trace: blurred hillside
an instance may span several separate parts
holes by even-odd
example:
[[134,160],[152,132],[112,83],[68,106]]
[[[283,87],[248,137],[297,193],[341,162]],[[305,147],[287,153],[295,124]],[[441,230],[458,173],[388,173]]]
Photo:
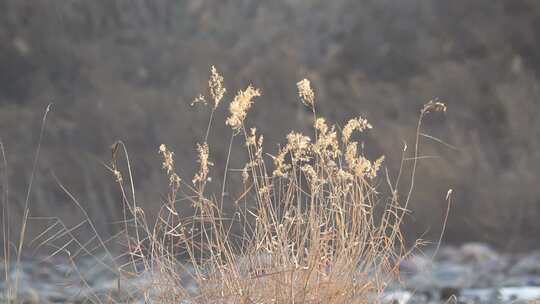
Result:
[[[408,230],[411,239],[417,236],[438,237],[446,205],[444,198],[449,187],[454,189],[455,198],[445,240],[452,242],[479,240],[514,249],[538,246],[540,203],[540,137],[540,85],[540,2],[534,0],[412,1],[365,0],[306,1],[292,0],[268,1],[227,0],[217,1],[130,0],[58,1],[4,0],[0,2],[0,137],[7,151],[12,230],[18,231],[17,217],[22,211],[43,113],[48,102],[55,103],[48,120],[39,166],[31,198],[31,216],[58,216],[71,226],[81,221],[80,213],[54,181],[53,172],[84,205],[103,233],[116,231],[113,223],[121,218],[121,202],[111,173],[102,165],[110,163],[110,145],[118,139],[125,141],[132,161],[139,203],[155,211],[167,184],[161,171],[157,147],[164,142],[175,152],[180,174],[189,181],[195,170],[195,144],[203,138],[208,117],[207,109],[189,107],[194,97],[205,90],[210,66],[215,64],[225,77],[229,101],[235,92],[252,82],[264,92],[251,111],[248,124],[256,122],[270,148],[275,148],[291,128],[308,129],[312,116],[297,100],[295,82],[305,77],[311,79],[317,94],[318,113],[339,124],[356,115],[366,116],[375,127],[365,139],[369,155],[386,154],[390,173],[394,179],[400,162],[403,140],[412,143],[420,107],[435,96],[448,103],[449,113],[426,118],[424,131],[456,147],[454,149],[425,138],[422,143],[422,155],[437,156],[420,161]],[[230,129],[221,127],[227,107],[220,108],[211,139],[211,156],[218,169],[224,166]],[[32,220],[29,234],[41,233],[48,222]]]

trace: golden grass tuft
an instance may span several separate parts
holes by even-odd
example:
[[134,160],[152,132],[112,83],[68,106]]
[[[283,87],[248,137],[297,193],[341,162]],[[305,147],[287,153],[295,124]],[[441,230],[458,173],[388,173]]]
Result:
[[[174,167],[174,154],[162,145],[159,150],[163,157],[163,167],[172,185],[154,226],[149,226],[135,200],[125,205],[136,227],[129,240],[133,262],[144,266],[142,273],[152,275],[152,287],[143,291],[147,301],[155,303],[370,303],[378,301],[378,297],[388,284],[397,277],[399,263],[406,253],[400,229],[409,199],[403,204],[398,203],[397,189],[391,189],[392,197],[383,200],[377,190],[376,182],[384,157],[372,161],[357,151],[357,143],[350,138],[353,132],[371,129],[371,125],[363,118],[352,118],[345,126],[341,135],[315,112],[315,97],[309,81],[303,80],[297,84],[301,101],[313,109],[314,123],[311,135],[292,131],[287,136],[285,145],[273,156],[263,150],[263,135],[257,135],[256,128],[245,128],[245,119],[254,97],[261,96],[260,91],[250,86],[238,93],[229,106],[230,114],[225,123],[232,128],[232,137],[242,137],[245,144],[236,146],[248,160],[243,169],[231,170],[225,163],[222,193],[212,194],[207,191],[212,158],[207,140],[198,146],[200,169],[190,185],[179,179]],[[228,171],[241,173],[242,191],[233,199],[234,211],[226,212],[223,199],[226,191],[226,177]],[[212,108],[212,114],[226,90],[222,85],[223,79],[212,66],[210,90],[215,102]],[[441,102],[431,103],[425,106],[421,114],[446,109]],[[187,201],[195,211],[193,215],[183,215],[178,212]],[[184,284],[182,278],[188,272],[195,285],[190,287]],[[380,210],[376,210],[379,201],[388,202]],[[119,184],[124,194],[122,179],[118,179]],[[124,201],[129,201],[125,194]]]

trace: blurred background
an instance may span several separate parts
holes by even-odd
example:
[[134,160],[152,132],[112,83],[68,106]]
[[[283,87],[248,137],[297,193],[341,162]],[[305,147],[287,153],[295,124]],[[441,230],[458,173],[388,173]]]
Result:
[[[409,240],[421,237],[432,240],[438,239],[447,205],[445,197],[449,187],[455,191],[444,241],[453,244],[471,241],[487,242],[503,250],[526,250],[540,245],[540,120],[536,119],[540,113],[540,3],[536,0],[459,0],[447,1],[425,0],[396,1],[382,0],[286,0],[264,1],[232,0],[210,1],[139,0],[45,1],[4,0],[0,2],[0,138],[6,151],[7,165],[1,167],[9,181],[10,230],[18,232],[38,140],[42,116],[48,103],[54,103],[47,122],[39,162],[30,198],[30,217],[58,217],[71,227],[82,221],[83,214],[55,182],[55,175],[83,205],[103,236],[119,232],[123,206],[113,177],[106,167],[111,161],[111,144],[121,139],[127,146],[132,164],[139,204],[151,213],[159,208],[168,183],[162,171],[158,147],[163,142],[175,153],[179,174],[189,182],[197,169],[195,143],[202,141],[208,120],[209,108],[189,106],[198,93],[206,93],[210,66],[214,64],[225,78],[228,93],[216,116],[210,142],[211,158],[218,173],[212,183],[219,184],[231,131],[223,125],[227,107],[235,92],[251,83],[263,92],[250,112],[247,126],[255,126],[264,134],[269,151],[275,151],[290,129],[307,130],[313,121],[309,111],[298,101],[295,82],[307,77],[315,88],[318,115],[342,125],[353,116],[367,117],[374,127],[364,139],[368,155],[384,154],[391,179],[397,177],[404,141],[412,146],[420,107],[435,96],[448,104],[449,112],[426,117],[423,131],[453,146],[449,147],[424,137],[420,153],[429,157],[419,162],[414,197],[405,231]],[[50,220],[32,219],[28,225],[28,241],[52,224]],[[91,234],[86,228],[77,230],[77,234]]]

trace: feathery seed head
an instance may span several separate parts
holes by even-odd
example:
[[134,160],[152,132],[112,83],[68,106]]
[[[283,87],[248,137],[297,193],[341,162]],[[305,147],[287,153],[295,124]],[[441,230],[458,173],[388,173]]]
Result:
[[379,170],[384,160],[384,156],[380,157],[373,163],[362,155],[358,155],[357,150],[357,142],[350,142],[346,148],[345,159],[347,163],[349,170],[354,176],[363,178],[366,177],[372,179],[376,177]]
[[301,167],[302,172],[304,172],[304,173],[308,179],[312,187],[314,188],[319,185],[324,183],[324,178],[319,178],[319,177],[313,166],[309,165],[310,164],[306,164]]
[[357,142],[352,142],[347,145],[346,150],[345,158],[349,169],[355,177],[364,177],[366,173],[370,167],[370,162],[362,156],[358,156],[357,149]]
[[339,145],[337,137],[337,134],[335,130],[335,126],[331,126],[330,130],[324,118],[318,118],[315,122],[315,129],[319,132],[317,142],[313,144],[313,151],[319,155],[327,155],[333,158],[337,157],[340,153]]
[[207,143],[203,143],[202,145],[198,144],[197,145],[198,157],[198,161],[200,165],[199,171],[198,172],[194,177],[192,181],[194,185],[198,182],[202,183],[207,181],[208,179],[209,167],[213,165],[213,163],[209,161],[209,148]]
[[346,146],[345,157],[346,162],[349,168],[353,168],[355,166],[357,158],[357,142],[354,142],[350,143]]
[[292,154],[294,161],[310,161],[311,144],[311,140],[309,137],[297,132],[292,132],[287,135],[288,144],[287,145],[288,149]]
[[253,97],[261,96],[260,90],[254,88],[250,85],[243,91],[239,91],[231,103],[229,107],[230,116],[227,118],[226,123],[228,125],[235,131],[239,131],[242,126],[245,119],[247,115],[247,112],[251,106]]
[[163,155],[163,159],[162,168],[165,169],[169,177],[169,185],[174,188],[173,189],[177,190],[180,186],[181,179],[180,178],[174,171],[174,160],[173,158],[174,154],[171,150],[170,152],[167,147],[163,144],[161,144],[159,148],[159,153]]
[[313,89],[311,87],[310,81],[307,79],[303,79],[297,83],[298,93],[298,94],[302,101],[305,105],[313,108],[314,106],[315,97]]
[[114,169],[113,172],[114,176],[115,176],[117,184],[118,183],[122,183],[123,179],[121,172],[118,170]]
[[348,121],[348,122],[343,129],[342,134],[342,138],[344,143],[347,144],[349,141],[353,131],[357,130],[362,133],[365,129],[371,129],[372,125],[365,119],[358,117],[359,118],[354,118]]
[[170,173],[174,171],[174,162],[173,158],[174,152],[168,150],[166,146],[162,143],[159,148],[159,153],[163,155],[163,159],[162,168],[166,170],[167,174],[172,174]]
[[262,146],[264,138],[261,134],[257,139],[256,131],[258,130],[255,128],[251,128],[250,133],[250,135],[246,135],[246,145],[248,148],[251,147],[253,148],[252,152],[253,152],[255,157],[254,162],[261,162],[262,160],[263,148]]
[[425,104],[421,110],[421,111],[422,114],[426,114],[432,112],[445,112],[447,111],[447,107],[445,103],[435,100],[430,100],[429,102]]
[[321,134],[326,134],[328,130],[328,126],[325,119],[323,118],[317,118],[314,125],[315,129]]
[[286,163],[285,158],[288,152],[289,152],[288,147],[287,145],[279,150],[279,153],[274,157],[273,158],[275,168],[273,172],[273,176],[278,177],[286,177],[288,172],[291,167],[290,165]]
[[207,105],[207,102],[205,98],[202,94],[200,94],[192,101],[191,106],[193,106],[197,104],[202,103],[203,105]]
[[211,68],[211,76],[208,82],[210,91],[210,95],[211,95],[214,101],[214,108],[215,110],[218,106],[221,100],[226,92],[226,89],[223,84],[224,80],[224,78],[220,75],[214,65]]
[[369,174],[369,177],[373,179],[374,178],[377,176],[378,172],[380,169],[385,158],[384,155],[382,156],[380,156],[371,166]]
[[169,177],[169,184],[173,189],[178,190],[178,189],[180,186],[181,180],[179,176],[175,173],[171,173]]
[[256,128],[251,128],[250,131],[251,132],[249,136],[246,137],[246,146],[255,146],[257,144],[256,135]]

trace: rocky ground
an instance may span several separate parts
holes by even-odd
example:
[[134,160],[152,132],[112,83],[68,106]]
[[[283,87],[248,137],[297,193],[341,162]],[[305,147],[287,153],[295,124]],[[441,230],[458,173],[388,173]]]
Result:
[[[413,256],[402,264],[401,282],[388,289],[383,299],[384,303],[400,304],[457,303],[540,303],[540,252],[530,252],[526,254],[501,254],[482,244],[470,243],[457,247],[443,247],[433,259],[433,252],[427,251]],[[26,258],[22,260],[19,275],[20,297],[27,303],[82,303],[89,299],[93,302],[99,302],[98,298],[113,298],[119,302],[138,302],[134,299],[141,299],[140,289],[151,280],[144,276],[129,280],[127,279],[118,280],[114,269],[107,269],[107,257],[80,261],[76,271],[67,259],[57,258],[47,260]],[[1,280],[0,285],[2,292],[1,304],[5,301],[7,296],[7,283]],[[17,272],[12,270],[10,274],[11,282],[15,282]],[[143,304],[145,300],[137,300]]]
[[415,255],[402,264],[401,283],[387,292],[387,300],[400,303],[530,303],[540,299],[540,252],[530,252],[526,254],[500,254],[483,244],[475,243],[470,243],[457,247],[443,247],[433,259],[433,252],[428,251],[421,255]]

